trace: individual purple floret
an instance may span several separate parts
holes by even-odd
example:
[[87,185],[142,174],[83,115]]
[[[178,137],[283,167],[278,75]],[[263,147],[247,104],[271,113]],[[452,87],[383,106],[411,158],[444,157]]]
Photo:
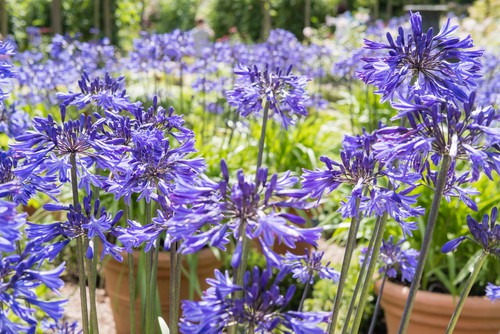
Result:
[[490,217],[488,214],[484,214],[481,222],[477,221],[469,215],[467,217],[467,224],[470,232],[473,238],[466,236],[461,236],[449,241],[443,245],[442,250],[443,253],[447,253],[455,250],[464,240],[468,239],[475,242],[481,246],[485,251],[500,257],[500,224],[496,224],[498,210],[495,206],[491,211]]
[[[388,240],[383,239],[380,251],[379,258],[383,264],[378,273],[386,273],[389,278],[395,278],[401,275],[401,280],[411,283],[413,279],[418,260],[419,252],[414,249],[409,249],[403,250],[401,246],[406,240],[404,238],[395,244],[393,236],[391,235]],[[366,248],[362,250],[363,256],[359,258],[363,263],[367,252]]]
[[379,57],[369,57],[363,58],[367,63],[358,75],[366,84],[372,84],[377,87],[383,101],[390,99],[396,94],[406,97],[422,94],[431,94],[445,98],[467,101],[470,90],[476,86],[475,79],[480,77],[481,63],[476,59],[482,55],[482,51],[469,51],[474,46],[470,35],[463,39],[451,35],[459,26],[452,26],[449,19],[436,36],[432,28],[427,32],[422,31],[422,18],[418,12],[410,14],[411,32],[406,34],[401,26],[398,30],[398,35],[395,39],[391,34],[387,33],[388,44],[379,43],[365,39],[365,47],[372,50],[388,50]]
[[500,299],[500,286],[497,286],[491,283],[488,283],[486,289],[486,296],[493,301],[496,300]]
[[306,249],[305,255],[297,255],[287,252],[281,269],[292,272],[294,277],[304,284],[308,282],[313,285],[316,273],[321,279],[329,279],[335,282],[337,282],[339,278],[339,273],[332,268],[329,267],[330,261],[325,265],[322,264],[322,259],[325,252],[318,252]]
[[[261,334],[273,332],[279,329],[281,333],[293,334],[324,334],[323,330],[319,326],[325,319],[325,314],[320,313],[285,311],[295,292],[295,286],[290,286],[286,292],[282,293],[279,286],[285,275],[281,274],[273,279],[271,272],[266,270],[261,272],[257,267],[251,272],[246,272],[243,286],[234,285],[227,272],[224,274],[215,269],[215,278],[206,280],[212,286],[204,293],[201,301],[182,301],[183,315],[180,324],[180,329],[182,333],[218,334],[233,325],[251,328],[252,332]],[[230,294],[241,291],[242,296],[233,299]]]
[[239,170],[235,181],[231,183],[225,161],[221,159],[221,168],[223,179],[217,182],[205,178],[200,181],[198,185],[179,183],[172,197],[172,201],[175,206],[173,219],[169,222],[170,228],[169,232],[174,240],[183,240],[181,248],[182,252],[187,253],[195,252],[208,245],[224,249],[229,240],[228,236],[232,233],[239,242],[232,261],[234,267],[238,267],[241,254],[240,226],[246,226],[246,235],[251,239],[258,239],[270,265],[279,266],[279,256],[271,250],[276,240],[294,249],[297,241],[304,241],[314,245],[321,234],[321,228],[300,228],[293,224],[305,224],[305,219],[297,215],[285,212],[285,208],[304,209],[310,207],[305,199],[306,192],[292,188],[298,182],[298,178],[290,176],[289,171],[281,176],[274,174],[269,177],[267,168],[260,168],[257,174],[257,179],[245,177],[243,171]]
[[253,113],[260,114],[263,110],[265,103],[269,104],[269,118],[276,114],[280,119],[283,127],[287,130],[289,125],[294,124],[296,115],[307,116],[307,111],[305,106],[308,96],[305,89],[308,79],[303,76],[298,76],[291,74],[291,65],[286,72],[278,68],[274,72],[267,67],[262,71],[257,66],[249,67],[244,67],[240,66],[234,73],[242,77],[241,83],[236,85],[234,89],[227,91],[226,96],[229,104],[237,108],[243,117],[246,117]]

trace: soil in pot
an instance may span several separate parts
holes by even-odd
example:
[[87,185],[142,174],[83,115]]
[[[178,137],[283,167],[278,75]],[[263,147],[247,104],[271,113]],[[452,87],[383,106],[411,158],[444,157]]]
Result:
[[[130,333],[130,306],[127,255],[123,253],[124,261],[119,262],[111,258],[104,266],[105,284],[105,289],[110,298],[113,315],[115,321],[117,334],[126,334]],[[157,278],[162,314],[164,319],[168,322],[169,302],[170,270],[170,258],[168,252],[160,252]],[[200,287],[202,291],[208,288],[206,279],[214,276],[214,270],[220,267],[221,263],[215,256],[211,250],[208,248],[202,250],[199,254],[197,271]],[[136,333],[141,333],[140,327],[141,321],[141,303],[138,289],[136,289],[137,298],[135,302],[136,308]],[[189,299],[189,279],[183,275],[182,278],[180,296],[181,300]],[[133,253],[134,259],[134,272],[137,280],[137,274],[140,252],[137,251]],[[183,265],[184,268],[188,268],[188,264],[184,258]],[[195,294],[195,300],[199,300],[199,296]]]
[[[411,315],[409,326],[406,334],[442,334],[446,332],[446,329],[455,307],[458,302],[459,297],[450,295],[425,291],[418,291],[413,311]],[[485,297],[468,297],[453,334],[500,334],[500,303],[494,303]],[[397,333],[409,291],[409,287],[400,285],[387,281],[384,288],[381,304],[384,311],[388,330],[388,334],[395,334]],[[375,284],[375,290],[378,295],[381,282],[377,281]]]

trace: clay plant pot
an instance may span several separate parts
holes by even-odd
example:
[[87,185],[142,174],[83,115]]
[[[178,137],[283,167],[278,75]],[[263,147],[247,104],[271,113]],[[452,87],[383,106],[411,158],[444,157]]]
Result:
[[[105,290],[110,298],[113,315],[115,322],[117,334],[126,334],[130,333],[130,306],[127,255],[123,253],[124,261],[121,262],[111,259],[104,264],[105,286]],[[169,302],[170,270],[170,258],[168,252],[159,252],[157,279],[161,306],[161,312],[164,319],[168,322]],[[208,289],[207,278],[213,277],[215,269],[220,268],[221,262],[216,258],[211,249],[205,248],[199,254],[197,272],[201,290]],[[141,333],[141,299],[139,289],[136,289],[136,333]],[[189,280],[183,274],[181,284],[180,300],[189,299]],[[140,252],[135,250],[133,254],[134,260],[134,273],[137,280],[137,274]],[[188,269],[188,264],[184,257],[183,267]],[[195,295],[195,300],[199,300],[199,296]]]
[[[441,334],[445,333],[447,327],[459,298],[460,297],[450,295],[419,290],[417,293],[413,311],[411,315],[408,329],[406,334]],[[453,334],[499,334],[500,330],[500,303],[494,303],[485,297],[468,297]],[[381,304],[384,311],[388,330],[388,334],[396,334],[398,330],[409,291],[409,287],[403,286],[386,280],[382,297]],[[378,295],[380,289],[381,281],[375,282],[375,290]]]

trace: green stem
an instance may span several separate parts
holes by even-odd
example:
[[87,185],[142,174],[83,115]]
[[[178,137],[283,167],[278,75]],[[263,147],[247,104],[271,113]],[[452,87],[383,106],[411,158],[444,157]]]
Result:
[[258,153],[258,157],[256,170],[258,173],[258,171],[262,164],[263,157],[263,153],[265,148],[265,138],[267,125],[269,110],[269,102],[266,101],[266,103],[264,109],[262,124],[261,130],[261,134],[260,136],[258,149],[259,149]]
[[374,311],[370,325],[369,331],[368,334],[373,334],[374,332],[377,319],[380,308],[380,305],[386,280],[387,280],[387,273],[385,270],[383,276],[381,286],[378,294]]
[[[154,302],[151,307],[151,319],[157,319],[156,301],[157,283],[158,262],[159,252],[159,248],[160,238],[158,237],[157,241],[156,246],[153,253],[151,253],[152,259],[152,268],[149,285],[150,291],[150,295]],[[154,326],[153,331],[155,333],[158,326]]]
[[[154,307],[154,299],[151,293],[150,286],[153,268],[153,254],[151,249],[145,254],[146,262],[146,286],[145,311],[145,315],[146,319],[145,324],[145,333],[153,333],[153,326],[156,321],[153,317]],[[151,207],[152,209],[151,200],[145,204],[146,218],[145,225],[149,225],[151,222]]]
[[[235,279],[234,280],[236,285],[243,286],[244,281],[244,277],[247,267],[247,261],[250,248],[250,239],[246,235],[246,225],[247,225],[245,220],[243,220],[240,226],[239,237],[241,243],[242,241],[242,251],[240,264],[236,271]],[[235,294],[240,295],[241,290]]]
[[180,66],[180,83],[179,81],[180,87],[180,112],[182,115],[184,110],[183,95],[183,68],[182,61],[179,62]]
[[360,301],[356,312],[352,329],[351,333],[358,333],[364,311],[365,306],[370,290],[371,284],[371,279],[375,273],[376,265],[380,251],[380,246],[381,246],[385,228],[387,221],[388,216],[387,212],[379,219],[377,219],[377,229],[375,242],[373,246],[373,251],[370,253],[368,269],[360,297]]
[[332,310],[331,319],[328,332],[332,334],[335,332],[336,327],[336,323],[338,319],[341,304],[342,300],[343,292],[347,277],[348,271],[355,246],[356,241],[356,237],[360,224],[361,218],[361,213],[359,212],[360,200],[361,199],[357,198],[355,203],[357,215],[356,217],[353,217],[349,228],[348,237],[339,280],[338,285],[337,293],[334,300],[334,305]]
[[177,301],[179,293],[177,289],[177,279],[181,269],[178,262],[179,259],[178,254],[178,242],[174,242],[171,246],[170,251],[170,269],[169,306],[169,316],[170,320],[169,327],[171,334],[177,334],[178,330],[178,325],[179,311],[177,306]]
[[[84,235],[82,234],[76,238],[77,246],[77,252],[76,256],[77,260],[77,264],[79,275],[80,301],[81,305],[82,321],[82,328],[84,334],[89,334],[89,319],[87,305],[86,282],[86,278],[84,260],[85,253],[84,248]],[[77,173],[76,156],[75,152],[70,155],[71,171],[71,180],[72,188],[73,204],[75,209],[79,203],[78,186]]]
[[[136,298],[135,286],[134,265],[134,260],[133,253],[127,253],[128,272],[129,284],[130,313],[130,333],[135,334],[136,324],[136,313],[135,306],[136,306],[135,302]],[[130,212],[129,207],[124,200],[124,218],[126,225],[130,216]]]
[[[181,270],[183,254],[178,252],[177,255],[176,266],[177,264],[176,276],[175,280],[176,286],[175,285],[176,291],[174,305],[175,314],[174,314],[176,321],[175,320],[175,325],[176,331],[171,331],[172,334],[177,334],[178,332],[178,325],[180,309],[180,300],[181,282],[181,278],[182,270]],[[178,241],[177,248],[178,250],[180,246],[180,241]]]
[[[91,333],[95,334],[99,333],[97,312],[96,301],[96,289],[97,267],[97,261],[95,252],[98,250],[98,241],[97,237],[93,237],[94,246],[94,254],[92,259],[86,258],[86,265],[88,273],[89,297],[90,307],[90,319]],[[87,243],[89,242],[87,239]]]
[[[359,293],[366,278],[366,272],[369,261],[363,261],[356,285],[352,295],[347,314],[345,318],[344,326],[342,332],[343,333],[347,333],[348,328],[350,319],[356,307],[358,293]],[[371,254],[373,249],[373,245],[376,238],[377,224],[376,224],[368,245],[367,254]],[[367,255],[366,259],[369,256]]]
[[129,288],[130,310],[130,333],[135,334],[136,324],[136,312],[135,308],[136,304],[135,302],[136,298],[135,286],[134,267],[134,260],[133,253],[127,253],[128,270],[129,270],[128,277],[129,275]]
[[467,298],[473,285],[474,284],[479,273],[489,253],[484,251],[481,255],[477,260],[475,264],[474,269],[466,283],[461,295],[458,303],[451,318],[447,328],[446,334],[452,334],[456,325]]
[[438,175],[435,192],[423,240],[415,273],[410,289],[398,333],[402,334],[406,333],[417,292],[418,291],[423,274],[425,264],[430,249],[432,238],[436,223],[440,204],[445,189],[447,178],[447,174],[451,161],[450,156],[444,154],[442,161],[442,165]]
[[299,306],[297,311],[302,313],[303,305],[308,294],[311,286],[310,281],[312,278],[313,272],[311,272],[308,277],[304,290]]

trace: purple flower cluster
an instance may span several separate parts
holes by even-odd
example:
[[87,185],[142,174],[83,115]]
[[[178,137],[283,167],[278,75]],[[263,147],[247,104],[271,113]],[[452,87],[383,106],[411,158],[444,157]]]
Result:
[[[304,190],[316,198],[321,198],[325,192],[330,193],[341,185],[346,184],[352,187],[351,195],[347,197],[347,200],[342,202],[339,210],[344,218],[351,217],[358,217],[360,213],[369,216],[381,216],[386,212],[401,225],[403,232],[411,235],[411,230],[417,229],[415,223],[405,221],[411,217],[423,214],[424,210],[419,207],[412,207],[416,202],[417,195],[410,194],[415,187],[411,185],[420,176],[409,173],[406,178],[397,177],[399,170],[395,167],[390,169],[378,160],[373,150],[378,138],[377,133],[373,134],[365,133],[361,136],[345,136],[343,143],[343,149],[340,153],[341,162],[337,162],[323,156],[319,159],[325,164],[326,168],[313,171],[304,170],[302,186]],[[380,180],[387,177],[393,184],[393,189],[382,186]],[[405,189],[400,189],[402,183],[397,180],[403,181],[410,185]]]
[[257,66],[249,67],[240,67],[234,72],[243,78],[241,83],[237,85],[233,90],[227,91],[226,96],[229,104],[237,108],[244,118],[251,114],[260,114],[266,104],[271,112],[269,118],[276,114],[285,129],[294,124],[294,116],[299,115],[306,116],[308,111],[304,108],[308,97],[305,91],[305,87],[308,80],[305,76],[296,76],[291,73],[291,65],[286,72],[278,68],[274,71],[270,70],[267,66],[265,70],[260,70]]
[[[380,249],[379,259],[381,260],[382,264],[381,268],[379,269],[379,273],[386,273],[387,277],[396,279],[400,274],[401,281],[412,282],[417,264],[419,252],[414,249],[402,249],[402,245],[405,241],[405,238],[395,244],[393,236],[390,236],[388,240],[383,240]],[[366,248],[362,250],[363,255],[360,259],[362,263],[365,259],[367,250]]]
[[176,206],[172,220],[168,223],[170,227],[169,232],[174,240],[183,240],[181,251],[187,253],[195,252],[207,245],[218,247],[225,250],[225,246],[229,241],[229,235],[233,234],[238,242],[232,261],[234,267],[238,267],[241,255],[242,239],[239,233],[241,225],[246,227],[246,235],[251,239],[257,239],[262,247],[269,264],[275,266],[280,267],[280,256],[274,253],[271,249],[276,240],[291,248],[295,248],[295,243],[301,241],[316,245],[316,240],[320,237],[321,228],[300,228],[293,224],[305,224],[304,218],[283,210],[288,208],[303,209],[308,207],[306,200],[307,192],[292,188],[298,182],[298,178],[290,176],[289,171],[281,176],[274,174],[269,177],[267,168],[260,168],[255,181],[245,177],[242,170],[238,171],[237,178],[233,184],[230,180],[226,162],[221,160],[222,181],[216,182],[206,178],[201,179],[198,184],[191,185],[179,182],[179,186],[173,193],[172,200]]
[[325,265],[322,264],[322,259],[325,252],[317,252],[306,249],[305,255],[297,255],[287,252],[282,267],[285,270],[293,273],[293,277],[297,279],[304,284],[308,282],[311,284],[314,282],[315,275],[318,274],[319,278],[332,280],[333,282],[337,282],[339,278],[339,273],[329,267],[330,263],[329,262]]
[[436,36],[431,28],[426,32],[422,31],[422,16],[418,12],[410,14],[411,32],[406,34],[402,26],[398,30],[398,35],[395,39],[391,34],[387,33],[388,44],[379,43],[365,39],[365,47],[372,50],[389,50],[379,57],[365,57],[366,64],[358,76],[366,83],[372,84],[378,88],[378,93],[382,94],[382,100],[392,99],[395,94],[404,97],[427,94],[467,101],[470,93],[470,87],[476,86],[475,79],[480,76],[481,63],[476,59],[482,55],[482,51],[469,51],[474,46],[470,35],[463,39],[458,38],[451,35],[459,26],[451,26],[449,19]]
[[[279,329],[282,333],[311,334],[322,334],[323,330],[318,325],[325,321],[325,315],[321,313],[286,311],[286,307],[290,302],[295,292],[295,286],[291,285],[283,295],[279,285],[287,273],[283,271],[273,279],[271,272],[266,270],[261,272],[257,267],[251,272],[246,272],[243,286],[234,285],[227,271],[225,275],[216,269],[215,278],[206,280],[212,286],[205,292],[201,301],[183,301],[183,316],[181,320],[180,328],[182,333],[220,333],[234,324],[248,328],[252,328],[255,333],[268,333]],[[243,296],[233,299],[230,295],[239,291]]]

